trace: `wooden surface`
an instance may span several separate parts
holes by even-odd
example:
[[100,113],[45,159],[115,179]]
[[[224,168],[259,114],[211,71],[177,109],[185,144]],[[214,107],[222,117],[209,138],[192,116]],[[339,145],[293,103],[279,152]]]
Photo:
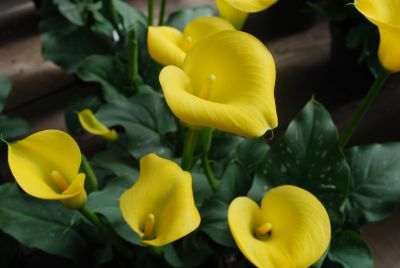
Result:
[[[327,23],[319,23],[311,29],[266,43],[276,62],[277,70],[276,98],[281,130],[285,128],[289,121],[313,95],[331,110],[335,121],[340,129],[345,125],[357,105],[358,100],[346,101],[346,88],[342,81],[337,80],[340,73],[333,72],[330,63],[330,40],[329,27]],[[50,128],[66,129],[63,117],[69,94],[68,85],[74,81],[71,77],[62,72],[58,67],[42,58],[40,52],[40,39],[36,32],[20,36],[15,40],[0,41],[0,74],[11,78],[14,85],[14,90],[8,102],[7,109],[10,113],[19,115],[27,119],[32,125],[32,132]],[[400,99],[400,76],[395,76],[390,78],[383,92],[378,97],[367,117],[355,134],[352,143],[360,144],[365,143],[391,141],[399,141],[400,135],[400,107],[398,103]],[[400,232],[398,227],[400,222],[400,213],[397,212],[383,222],[368,224],[363,231],[364,237],[369,241],[376,260],[376,268],[395,268],[400,267]],[[188,6],[213,3],[213,1],[182,1],[173,1],[169,10],[173,10],[176,4]],[[134,4],[145,10],[145,1],[129,1]],[[4,165],[0,172],[4,172]]]

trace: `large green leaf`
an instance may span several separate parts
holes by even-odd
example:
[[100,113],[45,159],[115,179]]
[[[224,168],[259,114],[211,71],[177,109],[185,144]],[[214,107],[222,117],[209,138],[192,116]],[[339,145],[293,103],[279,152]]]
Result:
[[207,243],[207,238],[206,240],[203,233],[195,232],[175,242],[163,247],[164,259],[165,257],[166,261],[174,267],[197,267],[210,257],[213,253],[212,249]]
[[86,205],[89,209],[106,217],[115,230],[121,237],[130,242],[136,244],[140,245],[140,239],[134,232],[127,224],[123,218],[120,210],[119,203],[119,199],[122,193],[132,186],[134,182],[138,177],[138,172],[136,175],[132,174],[132,177],[119,177],[115,178],[102,190],[98,192],[94,192],[89,195],[88,200]]
[[3,111],[5,104],[7,98],[11,90],[12,86],[10,80],[5,77],[1,76],[0,77],[0,113]]
[[254,173],[265,158],[270,148],[269,146],[263,138],[257,139],[244,139],[236,149],[237,153],[237,158],[242,166],[246,169],[246,171],[250,174]]
[[234,247],[235,243],[231,234],[228,226],[227,217],[228,205],[220,200],[210,199],[205,201],[200,210],[201,217],[202,221],[201,220],[200,230],[207,234],[210,238],[220,245],[228,247]]
[[18,137],[27,134],[30,130],[30,125],[24,120],[18,117],[12,116],[8,116],[0,115],[0,133],[4,139],[5,138]]
[[206,200],[214,194],[213,190],[209,184],[205,175],[202,171],[192,171],[191,173],[192,177],[192,181],[193,193],[195,201],[196,207],[200,207],[203,203]]
[[106,150],[101,152],[100,152],[95,155],[92,160],[96,166],[112,171],[116,176],[121,176],[131,178],[137,177],[137,169],[134,168],[135,163],[128,153],[126,151],[122,152],[115,150]]
[[59,12],[72,23],[73,23],[80,26],[84,26],[85,22],[85,4],[82,2],[77,2],[75,3],[70,0],[53,0],[54,4],[56,4],[58,7]]
[[198,7],[185,9],[173,12],[169,17],[166,24],[182,31],[189,22],[194,19],[201,16],[212,16],[214,12],[213,13],[213,8],[210,6],[204,6],[202,7]]
[[48,253],[64,257],[72,260],[77,261],[82,257],[86,249],[86,242],[83,236],[73,228],[75,223],[79,221],[80,217],[76,211],[67,209],[58,202],[41,200],[29,197],[23,193],[19,192],[16,185],[8,183],[0,186],[0,229],[10,235],[23,244],[27,246],[40,249]]
[[64,17],[50,17],[41,21],[40,28],[41,29],[42,53],[45,58],[52,61],[63,68],[67,73],[73,73],[81,61],[91,54],[108,54],[112,52],[111,41],[91,31],[87,28],[79,27],[69,23]]
[[333,237],[328,255],[328,258],[332,261],[341,264],[343,268],[374,268],[373,260],[371,252],[367,244],[360,236],[360,235],[350,230],[344,230],[339,232]]
[[144,95],[137,95],[125,100],[118,101],[101,107],[96,113],[96,117],[107,126],[121,126],[125,129],[126,135],[120,135],[119,139],[135,158],[139,159],[143,156],[149,153],[155,153],[161,156],[171,156],[173,153],[173,148],[168,142],[165,134],[176,131],[176,124],[174,119],[165,103],[164,99],[158,95],[152,94],[146,94]]
[[350,149],[346,152],[347,158],[350,165],[352,177],[352,182],[347,212],[351,221],[358,221],[360,216],[362,220],[371,221],[377,221],[383,219],[391,214],[400,201],[400,143],[388,143],[386,144],[376,144],[364,146],[354,147]]
[[125,30],[129,32],[131,29],[135,29],[139,24],[143,25],[147,25],[147,21],[146,18],[143,13],[139,10],[131,6],[120,0],[113,0],[116,12],[119,13],[122,19],[122,22]]
[[90,55],[82,61],[76,69],[76,73],[80,79],[86,82],[96,82],[100,84],[103,91],[104,98],[109,102],[121,100],[125,97],[121,94],[127,91],[133,94],[133,89],[130,87],[128,79],[127,66],[124,64],[114,56],[100,55]]
[[254,199],[259,201],[270,187],[287,184],[295,185],[305,189],[317,196],[327,209],[332,223],[336,227],[342,223],[343,217],[341,211],[341,207],[348,193],[349,187],[349,168],[345,159],[339,148],[337,130],[329,114],[322,105],[312,99],[296,117],[290,124],[283,138],[273,144],[269,151],[252,188],[250,194]]
[[252,182],[252,177],[246,170],[242,164],[237,160],[231,162],[227,167],[221,179],[220,184],[218,188],[217,194],[220,199],[227,203],[231,202],[235,197],[240,196],[246,195],[251,186]]

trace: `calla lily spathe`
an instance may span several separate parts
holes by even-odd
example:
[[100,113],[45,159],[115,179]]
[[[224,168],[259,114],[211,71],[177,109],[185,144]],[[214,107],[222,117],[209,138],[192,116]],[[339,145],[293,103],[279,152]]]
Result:
[[271,189],[264,197],[261,204],[261,208],[252,200],[247,197],[239,197],[233,200],[228,209],[228,223],[233,236],[239,248],[246,258],[256,266],[262,268],[271,268],[292,267],[305,268],[310,266],[318,260],[326,250],[330,242],[331,232],[329,217],[325,209],[318,199],[306,190],[293,186],[286,185]]
[[381,63],[385,69],[391,72],[400,72],[400,0],[355,0],[355,6],[367,19],[378,27],[380,35],[380,41],[378,55]]
[[275,74],[275,63],[267,48],[256,38],[246,33],[233,30],[229,30],[216,33],[198,42],[188,53],[182,68],[171,66],[164,67],[160,74],[160,82],[168,105],[174,114],[182,121],[191,126],[205,126],[248,137],[260,137],[268,130],[277,127],[277,117],[274,96]]
[[117,133],[114,129],[110,129],[98,120],[90,109],[84,109],[78,113],[78,116],[80,123],[85,130],[90,133],[94,135],[98,135],[103,137],[103,138],[107,140],[112,141],[116,140],[118,138],[118,134]]
[[207,37],[217,32],[225,30],[233,30],[234,28],[229,22],[219,17],[207,16],[203,17],[200,17],[193,20],[186,26],[183,32],[181,32],[175,28],[167,26],[161,26],[155,27],[151,25],[148,29],[148,51],[152,58],[159,63],[165,65],[174,65],[180,67],[183,63],[187,53],[198,41]]
[[59,200],[66,206],[72,208],[79,208],[85,204],[87,198],[84,186],[85,174],[78,173],[81,162],[81,153],[79,147],[72,137],[63,131],[55,130],[44,130],[31,135],[20,141],[8,144],[8,160],[11,171],[18,184],[28,194],[41,199]]
[[166,159],[161,158],[154,154],[150,154],[143,157],[140,161],[140,175],[138,180],[129,190],[122,194],[120,201],[120,206],[123,217],[128,224],[139,236],[144,244],[155,246],[160,246],[168,244],[188,234],[196,229],[200,223],[200,215],[195,205],[192,189],[192,179],[190,173],[182,170],[176,163]]
[[236,29],[240,30],[243,26],[246,20],[249,13],[259,12],[268,8],[278,0],[215,0],[221,17],[229,21],[234,25]]

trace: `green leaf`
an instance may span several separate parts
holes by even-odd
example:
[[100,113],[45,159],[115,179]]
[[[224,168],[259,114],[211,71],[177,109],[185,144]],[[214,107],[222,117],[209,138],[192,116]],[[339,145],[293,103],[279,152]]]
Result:
[[124,93],[124,89],[133,93],[133,89],[129,87],[130,82],[128,80],[127,66],[124,66],[117,58],[113,56],[99,55],[91,55],[84,59],[79,65],[76,70],[76,73],[80,79],[86,82],[98,82],[101,86],[105,98],[107,102],[111,102],[121,100],[125,97],[119,93]]
[[10,80],[5,77],[1,76],[0,77],[0,114],[3,110],[6,102],[6,100],[8,96],[11,91],[12,86]]
[[195,201],[196,207],[200,207],[206,199],[212,196],[214,192],[209,184],[205,175],[203,172],[196,171],[192,171],[191,173],[192,177],[193,193]]
[[113,0],[116,12],[120,14],[124,28],[128,33],[131,29],[138,27],[139,24],[147,26],[147,22],[146,18],[142,12],[134,7],[129,5],[122,1],[118,0]]
[[155,153],[161,156],[168,157],[173,155],[173,148],[168,142],[165,134],[176,131],[176,124],[174,119],[165,103],[164,99],[158,95],[152,94],[146,94],[144,95],[137,95],[125,100],[118,101],[104,106],[97,111],[96,116],[99,120],[109,127],[114,126],[122,126],[125,130],[126,136],[120,135],[119,141],[126,147],[135,158],[139,159],[143,156],[149,153]]
[[339,232],[333,237],[328,255],[329,259],[334,262],[339,263],[345,268],[356,268],[360,267],[367,268],[374,268],[373,261],[371,252],[367,244],[360,236],[360,235],[350,230],[345,230]]
[[389,216],[400,202],[400,143],[389,143],[385,144],[377,144],[353,147],[346,152],[347,157],[351,170],[352,178],[352,182],[347,210],[350,220],[355,222],[359,220],[358,217],[367,221],[379,221]]
[[210,6],[205,6],[201,7],[198,7],[185,9],[173,12],[169,17],[166,23],[166,24],[170,26],[179,29],[181,32],[189,22],[194,19],[201,16],[212,16],[214,12],[213,13],[213,8]]
[[195,232],[175,242],[163,247],[164,257],[168,263],[174,267],[197,267],[210,257],[214,252],[211,247],[207,244],[207,240],[199,232]]
[[207,234],[212,240],[221,245],[227,247],[235,247],[235,243],[229,229],[227,221],[227,217],[228,205],[220,200],[210,199],[205,201],[200,209],[201,219],[202,219],[201,223],[200,230]]
[[109,54],[112,52],[111,45],[111,41],[104,38],[86,28],[79,28],[69,23],[63,18],[54,17],[43,20],[40,25],[42,46],[42,53],[45,58],[52,61],[64,69],[68,73],[73,73],[76,69],[80,62],[90,55],[95,54]]
[[245,138],[238,136],[218,131],[214,131],[214,133],[211,148],[208,154],[208,156],[213,167],[214,173],[216,177],[222,177],[225,167],[231,161],[234,159],[237,159],[237,149],[240,144],[245,140]]
[[0,132],[4,139],[5,138],[18,137],[27,134],[30,130],[30,125],[24,120],[18,117],[12,116],[10,116],[0,115]]
[[96,32],[104,35],[115,41],[114,38],[113,34],[114,30],[112,23],[100,12],[96,11],[95,10],[92,14],[94,22],[92,26],[90,27],[93,32]]
[[235,197],[240,196],[246,195],[252,184],[252,177],[246,170],[242,164],[238,161],[232,161],[227,167],[220,181],[220,184],[218,188],[217,195],[220,199],[229,204]]
[[29,197],[19,191],[15,184],[8,183],[0,186],[0,229],[13,237],[24,245],[42,250],[48,253],[64,257],[73,260],[77,262],[83,255],[86,249],[86,242],[84,237],[74,229],[74,225],[80,218],[76,211],[65,208],[61,203],[54,201],[41,200]]
[[263,138],[259,138],[257,139],[247,139],[243,140],[237,148],[238,159],[243,167],[244,167],[249,174],[253,173],[257,170],[259,165],[265,158],[270,148],[269,146]]
[[132,174],[131,173],[131,177],[119,177],[115,178],[102,190],[98,192],[93,192],[88,196],[88,200],[86,205],[89,209],[106,217],[117,233],[124,239],[134,244],[140,245],[140,239],[128,225],[123,218],[120,210],[119,203],[119,199],[122,193],[132,186],[135,181],[139,176],[137,171],[136,175]]
[[137,176],[137,171],[134,167],[134,161],[130,157],[130,155],[123,152],[119,152],[115,150],[106,150],[108,151],[103,151],[95,155],[92,160],[96,166],[112,171],[116,176],[121,176],[131,178]]
[[69,0],[53,0],[54,4],[56,4],[58,7],[59,12],[72,23],[77,25],[82,27],[85,23],[84,14],[85,8],[85,4],[81,2],[74,3]]
[[314,194],[324,205],[328,212],[332,223],[335,228],[342,223],[343,219],[341,208],[349,190],[349,179],[350,175],[349,168],[345,159],[339,148],[337,130],[329,114],[322,105],[312,99],[296,117],[290,124],[283,138],[273,144],[270,149],[249,194],[257,201],[261,200],[266,190],[272,187],[280,185],[289,184],[298,186],[307,190]]

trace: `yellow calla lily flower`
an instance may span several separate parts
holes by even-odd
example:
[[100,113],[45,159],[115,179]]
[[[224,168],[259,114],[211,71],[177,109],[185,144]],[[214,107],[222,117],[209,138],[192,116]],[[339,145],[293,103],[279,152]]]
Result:
[[378,54],[380,61],[384,68],[391,72],[396,72],[400,71],[400,1],[396,0],[355,0],[354,4],[358,11],[364,15],[367,19],[378,27],[380,35],[380,42]]
[[285,185],[270,190],[264,197],[261,204],[261,208],[252,200],[247,197],[239,197],[233,200],[228,209],[228,223],[233,237],[242,253],[257,267],[268,268],[293,267],[304,268],[308,267],[317,261],[323,254],[326,250],[330,242],[331,232],[329,217],[325,209],[318,199],[306,190],[293,186]]
[[154,154],[150,154],[143,157],[140,161],[140,175],[138,180],[129,190],[122,194],[120,201],[120,207],[123,217],[128,224],[139,236],[144,244],[155,246],[161,246],[172,242],[188,234],[196,229],[200,223],[200,215],[195,205],[192,190],[192,179],[190,173],[184,171],[175,163],[169,160],[161,158]]
[[157,27],[151,26],[148,29],[148,47],[149,53],[154,60],[163,65],[174,65],[180,67],[183,63],[187,52],[199,41],[217,32],[225,30],[232,30],[235,28],[227,21],[219,17],[207,16],[200,17],[193,20],[187,25],[182,33],[178,30],[172,27],[166,26],[161,26]]
[[79,147],[72,137],[63,131],[55,130],[44,130],[31,135],[20,141],[8,144],[8,160],[11,171],[17,182],[24,191],[37,198],[53,200],[59,200],[66,206],[70,208],[79,208],[85,204],[87,197],[84,187],[85,174],[78,173],[81,162],[81,153]]
[[160,74],[160,82],[168,105],[174,114],[181,120],[189,125],[209,127],[248,137],[260,137],[268,130],[276,127],[278,123],[274,97],[275,73],[275,63],[267,48],[256,38],[246,33],[233,30],[219,32],[198,42],[188,53],[182,68],[171,66],[164,67]]
[[215,0],[221,17],[229,21],[234,25],[236,29],[240,30],[243,26],[246,20],[249,13],[259,12],[268,8],[278,0]]
[[90,109],[84,109],[78,113],[78,117],[81,124],[84,129],[88,132],[94,135],[98,135],[103,137],[103,138],[107,140],[112,141],[116,140],[118,136],[117,132],[113,129],[110,129],[107,127],[96,118],[93,113]]

